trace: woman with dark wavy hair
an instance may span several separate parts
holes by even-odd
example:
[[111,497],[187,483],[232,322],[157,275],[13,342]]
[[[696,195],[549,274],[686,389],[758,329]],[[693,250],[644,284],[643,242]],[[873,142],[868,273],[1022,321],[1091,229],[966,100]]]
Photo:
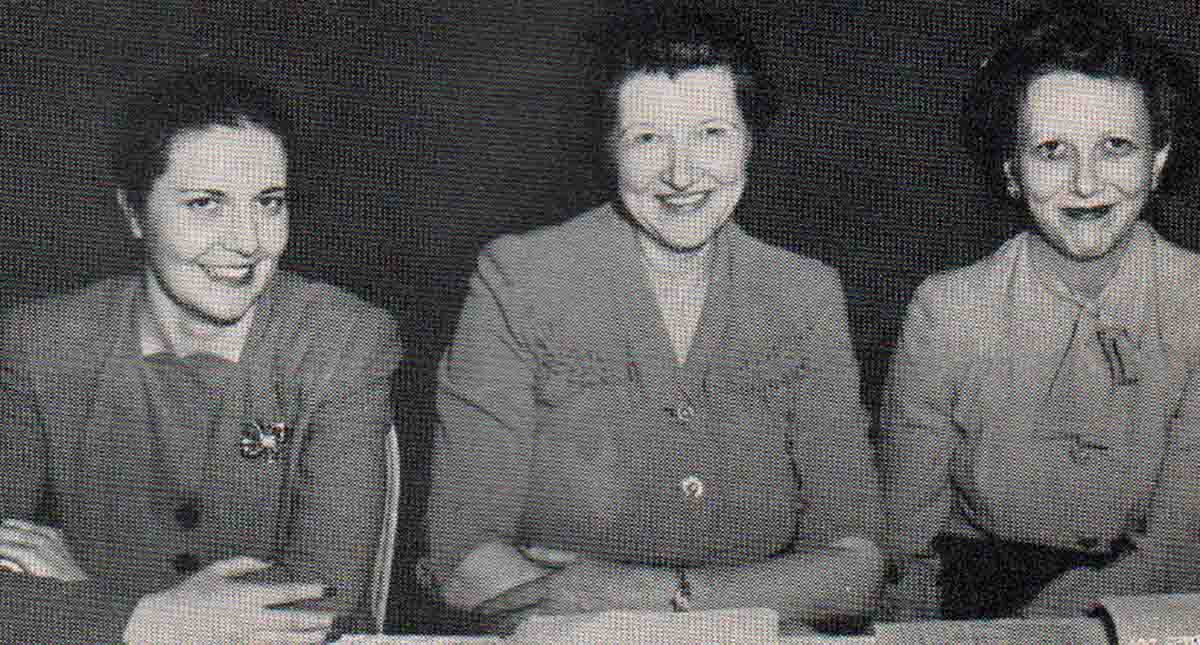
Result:
[[532,613],[560,614],[618,609],[769,607],[779,611],[786,629],[859,626],[871,615],[882,571],[876,541],[880,515],[841,283],[834,269],[751,238],[733,220],[747,182],[749,151],[765,130],[772,98],[753,47],[734,21],[685,11],[666,11],[621,23],[606,40],[597,75],[606,153],[618,177],[613,201],[554,227],[501,238],[483,250],[453,343],[440,364],[438,396],[441,427],[437,436],[429,517],[432,575],[443,600],[495,623],[510,623]]
[[967,144],[1000,194],[1027,213],[1032,226],[977,264],[926,279],[910,305],[901,345],[893,363],[882,418],[883,481],[889,519],[889,550],[902,574],[897,594],[900,616],[924,615],[964,618],[1075,614],[1103,595],[1197,589],[1200,545],[1200,485],[1193,468],[1200,450],[1200,257],[1163,239],[1146,221],[1158,196],[1176,187],[1192,172],[1196,141],[1196,78],[1187,64],[1095,3],[1055,4],[1020,21],[978,72],[966,104],[963,132]]
[[367,628],[367,587],[383,521],[384,435],[391,422],[390,377],[400,358],[392,316],[339,289],[277,269],[289,236],[289,171],[292,131],[269,86],[222,67],[200,67],[154,84],[132,101],[114,160],[118,202],[133,234],[144,243],[145,269],[15,308],[4,317],[0,366],[0,641],[37,643],[161,643],[322,642],[334,629]]

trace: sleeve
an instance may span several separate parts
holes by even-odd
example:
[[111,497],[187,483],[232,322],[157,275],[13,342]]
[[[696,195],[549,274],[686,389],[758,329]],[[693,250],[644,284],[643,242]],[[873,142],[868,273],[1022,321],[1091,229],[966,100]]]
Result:
[[812,333],[819,349],[809,362],[809,376],[798,400],[801,423],[794,425],[796,455],[800,465],[801,498],[806,507],[799,515],[796,548],[798,552],[819,548],[849,537],[865,539],[878,546],[881,526],[881,513],[875,465],[869,445],[867,416],[860,400],[859,371],[850,340],[846,305],[839,278],[832,269],[813,283],[819,289],[812,320]]
[[293,536],[284,562],[280,563],[296,580],[315,580],[337,587],[337,594],[328,605],[343,616],[354,614],[358,621],[364,620],[368,610],[364,605],[380,540],[386,493],[386,468],[384,438],[394,419],[392,380],[402,356],[397,327],[391,316],[371,307],[346,330],[344,345],[327,350],[335,355],[322,389],[312,397],[316,401],[298,473],[300,494],[294,510]]
[[952,417],[955,386],[950,374],[953,356],[944,335],[940,336],[935,315],[938,305],[928,281],[918,291],[909,307],[900,343],[894,357],[884,392],[879,447],[887,531],[885,554],[899,567],[900,585],[892,592],[901,618],[927,617],[938,605],[935,577],[939,565],[930,544],[943,525],[952,503],[949,468],[958,438],[958,431]]
[[437,392],[439,424],[435,432],[431,487],[427,521],[430,567],[436,583],[445,589],[459,563],[472,549],[486,542],[515,539],[525,496],[532,449],[534,357],[526,340],[529,310],[520,306],[515,283],[491,246],[482,253],[468,292],[454,340],[439,365]]
[[[46,644],[118,642],[138,597],[101,581],[66,582],[0,571],[0,631],[5,642],[42,643]],[[47,433],[33,388],[28,359],[19,338],[30,337],[31,332],[22,333],[23,322],[5,320],[5,337],[0,344],[0,518],[15,518],[49,525],[48,511],[51,491],[48,475],[49,449]]]

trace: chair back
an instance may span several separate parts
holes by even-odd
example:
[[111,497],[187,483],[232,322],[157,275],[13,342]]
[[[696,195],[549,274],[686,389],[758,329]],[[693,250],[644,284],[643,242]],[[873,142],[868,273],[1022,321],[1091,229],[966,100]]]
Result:
[[401,489],[401,462],[397,430],[394,423],[389,429],[384,439],[386,467],[386,498],[379,547],[376,553],[371,590],[371,609],[375,632],[382,633],[387,610],[398,524]]

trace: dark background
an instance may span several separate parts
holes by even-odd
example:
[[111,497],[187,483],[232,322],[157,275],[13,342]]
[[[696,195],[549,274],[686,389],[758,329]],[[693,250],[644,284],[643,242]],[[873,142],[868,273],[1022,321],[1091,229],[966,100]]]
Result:
[[[630,5],[612,0],[446,1],[432,3],[139,1],[76,3],[0,0],[0,267],[0,305],[80,285],[96,277],[136,267],[140,257],[117,214],[107,162],[112,136],[110,122],[129,92],[145,79],[207,56],[239,61],[277,83],[296,111],[302,147],[295,156],[293,225],[285,267],[347,287],[399,316],[412,359],[408,375],[410,509],[403,523],[414,525],[425,492],[428,396],[434,365],[455,324],[478,247],[498,235],[559,221],[604,199],[605,189],[590,146],[581,37],[608,11]],[[947,0],[768,1],[731,3],[744,9],[785,98],[784,112],[757,145],[741,223],[763,239],[821,258],[839,268],[845,282],[855,343],[864,367],[864,400],[874,407],[905,303],[922,277],[979,258],[1012,232],[1013,218],[991,200],[957,142],[955,124],[966,81],[988,50],[998,27],[1027,8],[1030,2]],[[1200,61],[1200,5],[1193,0],[1114,1],[1135,22]],[[1159,230],[1191,249],[1200,242],[1194,221],[1197,188],[1163,202]],[[411,576],[398,575],[393,628],[411,628],[419,616],[407,609]],[[401,547],[410,551],[416,533],[404,533]]]

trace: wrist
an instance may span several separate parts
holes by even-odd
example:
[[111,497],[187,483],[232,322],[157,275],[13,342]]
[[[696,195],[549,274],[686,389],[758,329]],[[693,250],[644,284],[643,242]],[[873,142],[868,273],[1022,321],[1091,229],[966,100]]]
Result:
[[167,634],[154,626],[157,625],[169,625],[170,623],[155,619],[163,613],[164,598],[162,592],[145,594],[138,601],[134,608],[123,632],[122,641],[128,645],[138,645],[159,642]]

